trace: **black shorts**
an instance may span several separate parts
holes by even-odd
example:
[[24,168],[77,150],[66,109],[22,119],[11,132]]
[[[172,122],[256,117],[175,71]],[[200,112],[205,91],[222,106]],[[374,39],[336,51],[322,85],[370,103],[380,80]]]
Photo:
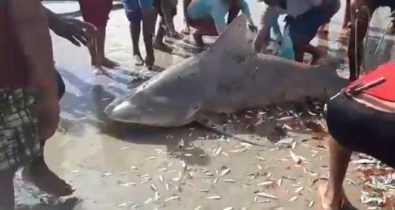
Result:
[[376,110],[358,102],[342,93],[337,96],[328,103],[326,117],[329,132],[332,136],[340,145],[353,151],[368,154],[395,168],[395,114]]

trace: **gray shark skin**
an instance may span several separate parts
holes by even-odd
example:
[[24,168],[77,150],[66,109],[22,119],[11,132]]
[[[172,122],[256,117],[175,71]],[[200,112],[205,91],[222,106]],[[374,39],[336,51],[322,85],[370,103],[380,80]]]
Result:
[[116,121],[163,127],[175,127],[191,123],[199,112],[232,113],[243,110],[262,107],[266,105],[300,100],[306,97],[324,98],[336,93],[348,82],[337,75],[336,69],[340,63],[340,59],[328,58],[325,63],[319,66],[311,66],[274,56],[255,53],[247,39],[247,25],[244,16],[239,16],[230,24],[225,32],[221,35],[210,49],[196,56],[174,65],[147,81],[127,95],[116,99],[106,107],[105,112],[110,118]]

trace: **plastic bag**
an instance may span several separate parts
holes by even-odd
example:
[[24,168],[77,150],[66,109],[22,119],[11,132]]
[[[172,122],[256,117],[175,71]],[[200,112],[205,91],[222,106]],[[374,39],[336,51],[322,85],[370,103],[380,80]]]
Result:
[[284,30],[284,33],[282,39],[282,43],[279,51],[278,56],[289,59],[294,60],[295,56],[293,43],[289,34],[289,26],[286,26]]

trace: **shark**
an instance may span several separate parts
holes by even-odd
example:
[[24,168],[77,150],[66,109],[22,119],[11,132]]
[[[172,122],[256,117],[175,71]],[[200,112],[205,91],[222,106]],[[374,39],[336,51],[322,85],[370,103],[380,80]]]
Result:
[[191,123],[202,113],[233,113],[249,109],[260,108],[272,104],[279,104],[301,100],[307,97],[326,99],[335,94],[347,85],[347,80],[340,77],[336,70],[342,62],[342,58],[330,56],[320,65],[313,66],[270,55],[257,53],[254,51],[252,41],[248,37],[248,29],[245,17],[241,15],[232,21],[210,48],[203,52],[171,66],[140,85],[126,94],[117,98],[106,107],[104,111],[110,119],[121,122],[161,127],[177,127]]

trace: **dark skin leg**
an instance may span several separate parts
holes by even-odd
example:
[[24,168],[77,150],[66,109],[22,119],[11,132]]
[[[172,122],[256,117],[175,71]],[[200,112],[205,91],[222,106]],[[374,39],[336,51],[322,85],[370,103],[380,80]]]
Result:
[[160,22],[156,35],[154,43],[154,48],[157,49],[161,50],[166,51],[166,52],[171,51],[171,47],[170,49],[163,41],[166,33],[166,27],[163,16],[160,21]]
[[41,157],[34,159],[31,164],[23,168],[22,177],[25,182],[30,183],[34,185],[44,192],[58,197],[73,195],[74,189],[63,180],[50,170],[45,161],[43,156],[39,156]]
[[133,54],[135,65],[140,66],[144,65],[144,62],[141,56],[141,54],[139,48],[139,44],[141,29],[141,22],[139,21],[137,22],[130,22],[130,29],[132,42],[133,48]]
[[346,0],[346,5],[344,18],[342,27],[343,29],[347,29],[349,25],[351,18],[350,10],[351,4],[351,0]]
[[[351,5],[352,10],[351,15],[352,20],[350,38],[348,46],[348,54],[350,69],[350,76],[349,81],[353,81],[357,79],[360,71],[361,62],[363,46],[363,40],[366,36],[367,30],[369,24],[368,15],[364,12],[360,13],[358,16],[356,11],[364,5],[368,6],[371,14],[370,15],[374,12],[376,8],[372,8],[370,5],[370,0],[354,0]],[[357,40],[355,40],[355,34],[357,34]],[[354,47],[357,46],[357,49]]]
[[346,202],[343,189],[343,184],[347,170],[350,159],[352,153],[337,143],[334,139],[330,138],[328,143],[329,143],[330,158],[329,179],[327,183],[320,186],[319,193],[320,193],[321,201],[322,208],[326,210],[340,210],[343,202]]
[[0,210],[13,210],[15,207],[15,201],[14,190],[13,181],[14,175],[16,170],[12,169],[8,169],[6,170],[0,171]]
[[157,15],[157,11],[153,8],[151,9],[146,9],[143,13],[143,34],[146,51],[147,53],[145,61],[146,66],[151,70],[155,61],[153,45],[153,34],[155,30],[155,26]]
[[321,58],[321,54],[322,54],[318,48],[311,45],[310,45],[308,40],[301,38],[294,38],[293,40],[295,56],[295,61],[303,63],[304,59],[304,53],[306,52],[312,54],[313,58],[311,64],[313,65],[317,64],[318,60]]
[[97,55],[99,58],[99,62],[101,62],[101,66],[103,66],[109,68],[113,68],[119,65],[119,64],[105,57],[105,45],[106,31],[106,27],[98,27],[97,44]]

